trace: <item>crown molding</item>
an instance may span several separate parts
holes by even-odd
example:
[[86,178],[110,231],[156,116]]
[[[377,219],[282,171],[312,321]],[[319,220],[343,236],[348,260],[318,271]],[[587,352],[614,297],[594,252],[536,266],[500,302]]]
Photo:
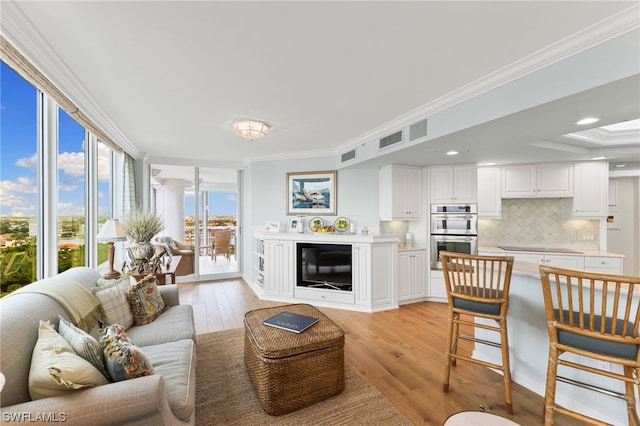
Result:
[[7,40],[47,78],[59,89],[104,132],[109,136],[125,151],[136,159],[140,154],[139,149],[134,146],[100,106],[90,93],[82,84],[67,65],[56,53],[34,26],[26,17],[15,1],[2,1],[2,18],[0,22],[0,31]]
[[435,114],[521,78],[527,75],[635,30],[640,29],[640,4],[636,4],[624,10],[544,48],[436,99],[350,140],[333,150],[335,154],[346,151],[372,140],[384,136]]
[[604,146],[619,145],[627,145],[640,144],[640,130],[615,131],[615,132],[600,128],[596,128],[583,131],[564,135],[566,137],[589,142]]

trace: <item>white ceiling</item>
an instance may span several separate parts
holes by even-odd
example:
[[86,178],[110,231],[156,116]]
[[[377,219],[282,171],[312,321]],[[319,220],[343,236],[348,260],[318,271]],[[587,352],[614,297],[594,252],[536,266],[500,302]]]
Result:
[[[581,51],[575,40],[588,39],[595,46],[593,32],[601,31],[601,43],[613,38],[610,22],[629,22],[617,34],[639,30],[638,2],[594,1],[456,2],[414,1],[302,2],[141,1],[3,1],[2,33],[121,145],[137,157],[148,155],[153,163],[172,162],[235,167],[249,161],[319,155],[334,155],[380,135],[430,105],[441,103],[481,82],[538,58],[566,43]],[[604,120],[593,126],[640,118],[640,63],[635,76],[482,123],[361,164],[368,167],[390,162],[427,165],[448,162],[512,162],[580,159],[603,152],[613,161],[639,160],[640,139],[630,143],[604,145],[561,135],[579,130],[573,123],[582,113],[601,114]],[[268,122],[273,132],[260,140],[249,141],[232,134],[232,121],[250,117]],[[434,155],[452,145],[463,152],[455,160]],[[566,82],[554,81],[550,84],[561,86]]]

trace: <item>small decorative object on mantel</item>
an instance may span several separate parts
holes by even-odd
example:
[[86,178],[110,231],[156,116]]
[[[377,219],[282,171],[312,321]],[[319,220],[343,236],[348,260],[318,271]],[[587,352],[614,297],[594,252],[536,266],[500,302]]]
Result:
[[263,321],[263,324],[269,326],[292,332],[296,333],[300,333],[308,328],[312,325],[318,322],[318,318],[308,316],[295,313],[293,312],[285,311]]

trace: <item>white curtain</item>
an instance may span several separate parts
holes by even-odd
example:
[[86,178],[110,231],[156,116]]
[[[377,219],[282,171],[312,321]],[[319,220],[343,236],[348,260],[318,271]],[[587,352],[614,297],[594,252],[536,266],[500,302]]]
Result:
[[127,214],[136,207],[135,171],[135,160],[128,154],[124,152],[123,171],[123,204],[122,202],[123,209],[123,213],[122,217],[126,217]]

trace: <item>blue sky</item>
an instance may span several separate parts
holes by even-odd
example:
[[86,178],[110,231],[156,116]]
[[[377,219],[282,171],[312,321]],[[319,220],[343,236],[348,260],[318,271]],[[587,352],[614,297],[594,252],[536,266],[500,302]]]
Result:
[[[35,88],[0,61],[0,217],[7,217],[35,216],[37,211],[36,173],[37,169],[36,149],[37,135],[37,101]],[[59,120],[59,150],[58,161],[59,175],[58,210],[60,216],[78,216],[84,213],[84,129],[61,109]],[[99,214],[108,216],[108,184],[109,176],[108,161],[109,149],[101,143],[99,149],[98,170]],[[210,193],[210,215],[236,215],[236,193],[215,193]],[[185,215],[193,215],[193,194],[185,197]]]

